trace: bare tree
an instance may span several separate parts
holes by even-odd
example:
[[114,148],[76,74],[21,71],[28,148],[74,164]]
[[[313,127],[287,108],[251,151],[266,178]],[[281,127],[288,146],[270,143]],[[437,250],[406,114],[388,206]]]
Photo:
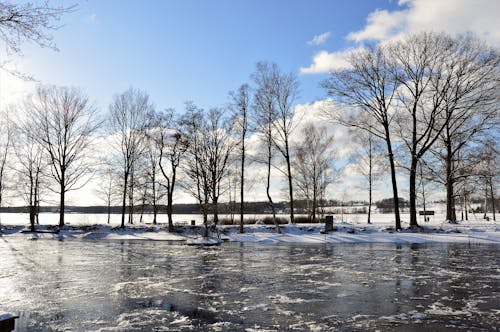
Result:
[[261,134],[265,143],[267,153],[265,163],[267,168],[266,187],[266,193],[273,216],[273,220],[278,233],[281,233],[279,225],[276,216],[276,209],[270,192],[271,180],[271,172],[274,152],[273,135],[273,123],[277,117],[275,97],[274,91],[275,87],[275,69],[276,65],[270,65],[263,62],[258,62],[255,72],[251,75],[256,86],[254,100],[256,131]]
[[365,179],[368,185],[368,206],[367,223],[371,224],[371,216],[373,201],[373,191],[374,183],[379,179],[382,174],[384,169],[382,161],[385,156],[383,154],[383,142],[369,131],[356,130],[353,134],[353,137],[359,148],[357,149],[353,159],[354,159],[357,169]]
[[238,91],[230,93],[235,120],[236,128],[240,135],[240,154],[241,162],[240,185],[240,233],[244,233],[244,194],[245,170],[246,148],[246,137],[249,127],[250,98],[249,87],[247,84],[243,84],[238,90]]
[[[25,42],[32,42],[42,47],[46,47],[57,50],[51,32],[59,28],[56,22],[60,20],[61,16],[76,9],[76,5],[68,6],[51,6],[48,1],[37,3],[30,2],[22,3],[11,3],[4,1],[0,1],[0,38],[4,41],[7,54],[21,53],[21,45]],[[14,70],[6,68],[7,61],[0,63],[0,68],[18,76],[30,78]]]
[[8,154],[12,144],[12,126],[9,118],[7,113],[2,112],[0,122],[0,207],[2,206],[5,189],[5,176],[7,167]]
[[174,112],[171,108],[162,112],[158,112],[152,116],[154,118],[148,134],[150,138],[154,143],[155,149],[157,152],[157,162],[164,181],[162,184],[166,189],[167,201],[167,205],[168,227],[170,232],[174,231],[172,214],[173,212],[173,196],[177,180],[179,165],[188,148],[188,140],[177,128],[179,123],[174,116]]
[[104,162],[99,171],[100,179],[97,187],[95,191],[97,195],[106,205],[107,223],[110,224],[111,214],[111,209],[112,205],[115,201],[118,195],[118,189],[119,187],[116,181],[117,177],[116,171],[111,162]]
[[225,116],[224,110],[217,108],[209,110],[206,119],[208,126],[208,130],[204,132],[204,144],[202,145],[203,153],[202,157],[206,158],[204,163],[207,170],[208,174],[214,219],[214,225],[218,224],[219,199],[222,194],[228,190],[227,186],[225,185],[224,180],[229,174],[230,158],[235,147],[235,141],[232,136],[232,129],[230,121]]
[[60,200],[59,225],[64,227],[65,194],[69,191],[79,189],[87,183],[89,178],[85,176],[93,171],[87,154],[90,150],[93,135],[101,124],[97,121],[95,108],[91,105],[87,96],[77,89],[65,87],[41,86],[27,104],[28,116],[36,120],[33,129],[33,134],[42,145],[48,157],[51,171],[50,176],[59,185],[53,191],[59,194]]
[[153,113],[148,115],[148,124],[145,133],[146,137],[145,142],[144,160],[145,158],[144,177],[144,185],[142,212],[146,203],[151,204],[153,209],[153,224],[157,224],[157,216],[159,208],[159,201],[162,197],[160,188],[160,184],[158,179],[159,171],[160,156],[155,138],[151,133],[158,129],[156,127],[156,115]]
[[[344,108],[345,112],[333,113],[326,113],[327,117],[337,123],[350,127],[354,127],[370,133],[385,142],[390,167],[395,218],[395,229],[401,229],[401,223],[399,207],[399,200],[393,149],[393,134],[392,124],[394,117],[394,113],[392,109],[398,84],[393,78],[390,65],[385,46],[379,45],[354,52],[348,57],[349,67],[344,69],[332,72],[331,77],[322,83],[323,86],[334,99]],[[368,118],[370,121],[361,121]]]
[[34,233],[39,209],[41,187],[43,183],[43,173],[47,165],[46,162],[43,147],[37,139],[32,131],[35,119],[20,116],[16,121],[16,127],[15,129],[16,139],[13,143],[14,151],[18,162],[14,171],[18,174],[18,179],[17,183],[19,192],[28,206],[29,211],[30,229]]
[[462,178],[469,176],[468,172],[463,170],[470,169],[473,158],[466,158],[467,154],[464,150],[470,146],[476,144],[475,140],[480,139],[489,130],[498,126],[498,112],[499,94],[498,89],[500,56],[497,51],[488,47],[476,38],[470,35],[460,36],[454,40],[455,48],[449,71],[453,73],[453,78],[451,82],[451,87],[445,94],[443,103],[444,115],[447,120],[444,128],[436,144],[431,150],[437,159],[430,166],[435,179],[446,186],[446,219],[450,221],[456,221],[455,202],[457,195],[453,186]]
[[[485,220],[487,217],[488,205],[491,209],[493,218],[496,222],[495,199],[495,194],[496,190],[495,185],[497,183],[496,179],[500,173],[499,168],[499,155],[498,140],[495,140],[495,136],[489,137],[483,140],[476,153],[478,162],[476,164],[476,173],[480,183],[484,186],[484,195],[485,199],[484,208],[484,216]],[[489,199],[490,204],[487,203]]]
[[[143,132],[146,126],[147,114],[154,108],[150,102],[148,94],[142,91],[132,88],[130,88],[119,95],[116,95],[110,107],[110,125],[113,137],[115,138],[114,146],[120,156],[120,163],[121,175],[123,180],[122,193],[122,206],[121,227],[125,228],[125,218],[127,199],[128,195],[132,200],[133,205],[133,190],[130,192],[130,187],[134,182],[133,176],[134,168],[141,154],[145,136]],[[133,213],[133,206],[129,206],[129,215]]]
[[208,208],[211,188],[209,180],[209,176],[204,160],[204,137],[204,132],[208,131],[207,124],[205,119],[204,110],[197,107],[189,101],[186,105],[186,112],[181,118],[180,122],[182,130],[188,141],[188,148],[186,152],[186,161],[183,165],[184,180],[181,184],[184,189],[198,201],[203,218],[204,230],[204,237],[208,237]]
[[[394,60],[392,69],[396,81],[399,85],[397,97],[400,119],[398,123],[400,136],[408,150],[411,161],[409,169],[410,199],[410,227],[418,227],[416,211],[416,189],[417,167],[420,160],[441,136],[444,130],[457,126],[454,116],[461,113],[459,122],[471,116],[471,108],[489,107],[496,94],[498,78],[498,55],[488,49],[484,51],[472,38],[453,38],[447,35],[423,32],[394,43],[389,50],[390,57]],[[448,191],[450,202],[449,216],[452,220],[453,191],[451,187]],[[452,179],[448,179],[447,183],[452,186]],[[452,171],[446,171],[450,176]]]
[[273,132],[272,139],[277,149],[281,154],[285,160],[286,166],[286,175],[288,182],[290,205],[290,222],[294,224],[294,208],[293,185],[293,181],[291,164],[290,143],[290,137],[297,124],[294,120],[293,104],[298,96],[299,87],[299,83],[295,74],[291,73],[281,73],[277,67],[273,70],[275,71],[274,89],[272,90],[275,96],[276,106],[276,118],[273,123]]
[[312,222],[316,222],[318,210],[318,204],[324,196],[327,187],[332,181],[332,174],[334,153],[331,149],[333,142],[333,136],[327,134],[326,127],[317,127],[311,124],[305,126],[301,132],[302,141],[299,142],[295,150],[295,157],[292,164],[295,174],[294,181],[302,197],[306,200],[308,208],[309,216]]

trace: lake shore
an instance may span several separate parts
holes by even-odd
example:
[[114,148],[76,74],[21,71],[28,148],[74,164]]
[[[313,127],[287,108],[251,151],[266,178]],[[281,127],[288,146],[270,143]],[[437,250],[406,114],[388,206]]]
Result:
[[[423,224],[419,229],[408,229],[404,223],[401,231],[395,231],[391,223],[364,224],[360,223],[338,222],[334,223],[334,231],[324,234],[324,224],[288,224],[280,226],[280,234],[274,225],[246,225],[244,234],[239,233],[239,226],[233,225],[219,225],[216,231],[210,231],[210,238],[233,242],[275,243],[403,243],[479,243],[500,244],[500,225],[492,221],[469,221],[456,224],[444,223]],[[67,225],[61,228],[48,225],[37,225],[37,232],[30,232],[27,226],[3,224],[1,232],[2,236],[14,239],[60,239],[105,240],[181,241],[191,242],[201,238],[203,233],[203,226],[176,226],[176,231],[169,234],[167,224],[141,224],[127,225],[124,229],[111,225],[96,224],[92,225]]]

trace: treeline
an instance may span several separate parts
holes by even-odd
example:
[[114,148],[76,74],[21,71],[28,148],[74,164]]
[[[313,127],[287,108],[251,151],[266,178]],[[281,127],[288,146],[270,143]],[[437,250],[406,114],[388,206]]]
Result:
[[[65,206],[65,213],[72,213],[97,214],[122,214],[122,207],[115,205],[109,207],[105,205],[97,205],[95,206]],[[244,214],[266,214],[270,212],[268,202],[245,202],[244,209]],[[193,203],[191,204],[186,203],[184,204],[173,204],[172,208],[173,214],[200,214],[200,208],[198,204]],[[234,214],[239,213],[239,202],[222,202],[219,209],[221,214]],[[29,213],[31,207],[27,206],[5,206],[0,208],[0,213]],[[126,213],[132,213],[139,215],[143,213],[151,214],[156,210],[152,205],[134,206],[135,211],[131,211],[129,206],[126,207]],[[59,213],[59,206],[41,205],[38,209],[38,213]],[[167,214],[167,206],[164,204],[158,204],[156,207],[157,214]],[[286,202],[276,202],[276,208],[280,211],[284,211],[290,205]]]
[[[121,227],[134,222],[134,214],[152,210],[154,224],[161,209],[166,208],[169,230],[173,230],[174,199],[180,190],[195,199],[208,235],[209,214],[216,225],[225,202],[239,202],[231,208],[240,215],[240,232],[244,231],[243,215],[248,209],[244,194],[258,181],[264,186],[267,199],[266,211],[272,214],[276,229],[281,231],[275,214],[284,208],[273,197],[277,183],[284,183],[291,223],[299,201],[301,212],[305,210],[314,223],[325,201],[327,189],[334,181],[342,181],[334,167],[336,143],[331,132],[318,121],[303,123],[295,111],[295,103],[300,90],[297,75],[283,72],[275,63],[259,62],[250,77],[250,82],[230,93],[225,107],[203,109],[191,102],[186,103],[184,112],[155,108],[147,92],[132,87],[114,96],[107,112],[98,112],[82,90],[67,87],[41,86],[20,105],[6,112],[0,123],[0,207],[5,193],[23,198],[29,210],[31,228],[34,229],[43,198],[54,192],[59,198],[59,225],[64,226],[66,193],[83,187],[92,179],[99,179],[99,195],[105,201],[108,217],[120,205]],[[424,32],[400,40],[353,51],[348,59],[349,66],[333,72],[322,84],[330,96],[323,113],[323,118],[351,128],[352,140],[358,147],[352,163],[364,177],[368,194],[368,223],[371,215],[373,186],[389,170],[393,194],[392,203],[396,228],[401,229],[400,210],[401,198],[397,175],[408,175],[408,190],[411,228],[417,226],[417,198],[425,205],[426,187],[439,185],[446,190],[447,219],[456,221],[456,204],[467,205],[473,195],[482,194],[494,212],[498,158],[499,53],[472,36],[452,36]]]

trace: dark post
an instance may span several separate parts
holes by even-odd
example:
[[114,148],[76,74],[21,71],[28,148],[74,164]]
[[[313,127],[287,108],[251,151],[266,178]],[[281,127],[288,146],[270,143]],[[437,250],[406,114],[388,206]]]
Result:
[[332,231],[333,231],[333,217],[332,215],[328,215],[326,216],[325,217],[325,233]]

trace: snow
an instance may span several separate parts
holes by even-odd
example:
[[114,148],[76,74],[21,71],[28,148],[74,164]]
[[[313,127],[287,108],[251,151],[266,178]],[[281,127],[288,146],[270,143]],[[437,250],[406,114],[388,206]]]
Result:
[[[443,216],[438,214],[429,222],[420,222],[421,228],[414,230],[408,229],[408,223],[404,221],[409,219],[407,215],[402,215],[404,229],[400,231],[394,231],[393,214],[373,214],[373,224],[367,225],[365,215],[344,215],[344,221],[339,221],[340,216],[334,215],[334,226],[336,230],[323,235],[324,224],[293,224],[281,225],[281,234],[277,233],[274,226],[261,224],[245,225],[245,233],[239,234],[239,226],[218,226],[219,237],[213,232],[208,240],[201,237],[203,230],[202,226],[188,226],[176,227],[180,231],[176,233],[169,233],[165,222],[157,225],[147,224],[140,224],[128,225],[123,229],[119,228],[116,223],[111,225],[100,223],[92,224],[91,215],[80,215],[80,220],[73,214],[71,221],[56,234],[50,233],[20,233],[27,230],[25,215],[13,214],[2,214],[2,235],[12,237],[23,237],[31,239],[72,239],[95,240],[134,240],[157,241],[179,241],[192,245],[217,245],[224,241],[237,242],[272,243],[393,243],[397,244],[416,243],[487,243],[500,244],[500,225],[491,219],[488,221],[477,217],[472,220],[452,224],[443,221]],[[44,231],[58,229],[44,222],[36,228]],[[197,219],[195,214],[191,219]]]

